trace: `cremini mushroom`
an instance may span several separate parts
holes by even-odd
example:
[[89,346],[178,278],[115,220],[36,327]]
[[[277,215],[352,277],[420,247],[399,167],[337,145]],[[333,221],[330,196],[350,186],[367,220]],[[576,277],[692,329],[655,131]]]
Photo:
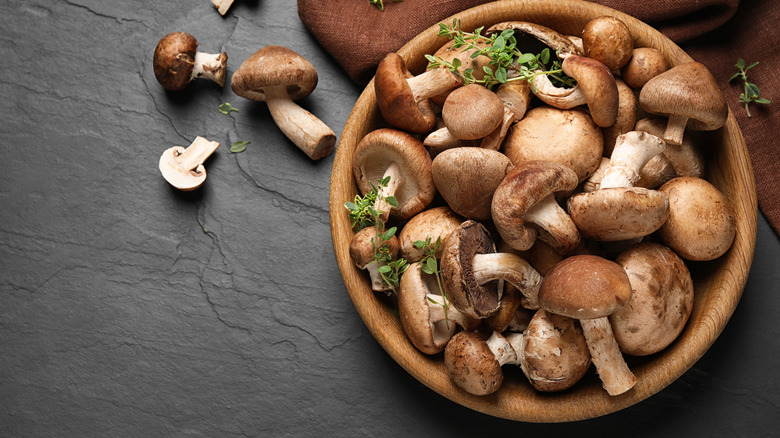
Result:
[[511,247],[521,251],[531,248],[537,237],[551,246],[561,253],[568,253],[580,244],[580,234],[571,219],[559,205],[554,195],[559,192],[570,192],[577,187],[577,176],[572,170],[561,164],[549,161],[528,161],[514,167],[498,186],[494,192],[491,207],[493,221],[502,239]]
[[618,111],[615,123],[608,127],[602,128],[604,139],[604,147],[603,156],[610,156],[613,150],[618,136],[634,130],[637,122],[637,116],[638,100],[633,90],[622,80],[616,78],[616,83],[618,90],[619,100]]
[[198,42],[194,36],[185,32],[172,32],[161,38],[156,47],[153,58],[153,67],[156,79],[164,88],[175,91],[183,89],[194,79],[199,78],[210,79],[222,87],[224,83],[227,59],[227,53],[211,54],[198,51]]
[[493,314],[499,309],[502,292],[494,280],[504,280],[517,288],[524,297],[526,307],[537,308],[536,297],[542,278],[525,260],[515,254],[509,253],[496,253],[495,245],[487,230],[481,223],[471,220],[466,220],[450,234],[446,241],[441,260],[441,277],[444,289],[454,306],[464,313],[474,318],[483,319]]
[[487,136],[501,125],[504,118],[505,110],[503,103],[495,93],[478,84],[470,84],[453,90],[447,97],[442,108],[442,118],[445,126],[428,135],[423,143],[427,146],[441,147],[464,140],[476,140]]
[[586,112],[576,109],[564,110],[546,106],[540,106],[530,110],[523,118],[511,127],[503,144],[504,152],[515,166],[527,161],[541,160],[558,162],[573,170],[579,182],[585,180],[598,168],[604,147],[603,134]]
[[186,149],[181,146],[175,146],[164,151],[159,160],[159,169],[165,179],[174,187],[183,191],[190,191],[199,188],[205,181],[207,175],[203,162],[216,151],[220,144],[218,142],[210,141],[202,137],[198,136]]
[[423,353],[431,355],[441,352],[454,334],[457,326],[470,330],[476,329],[479,324],[479,320],[468,317],[449,304],[446,298],[441,295],[435,276],[423,272],[418,261],[408,267],[401,277],[398,293],[398,312],[402,327],[405,333],[414,346]]
[[595,124],[601,127],[608,127],[615,123],[618,114],[619,96],[616,82],[614,76],[604,64],[594,59],[582,56],[568,55],[561,64],[562,71],[576,80],[578,86],[581,90],[586,102],[591,116]]
[[232,5],[234,1],[235,0],[211,0],[212,4],[216,7],[220,15],[224,16],[228,10]]
[[292,101],[307,97],[314,89],[319,81],[315,67],[299,54],[285,47],[273,45],[269,45],[257,51],[243,62],[231,78],[231,89],[238,95],[251,100],[267,103],[271,115],[276,124],[285,135],[289,139],[308,156],[314,160],[322,159],[332,152],[337,138],[332,130],[314,115]]
[[670,67],[664,55],[657,49],[648,47],[634,48],[631,57],[627,63],[621,69],[621,77],[625,83],[635,90],[639,90],[644,86],[647,81],[665,71]]
[[[382,188],[374,208],[380,212],[382,220],[386,220],[390,216],[402,219],[408,219],[423,210],[434,198],[436,191],[431,171],[432,161],[428,152],[419,140],[406,132],[388,128],[381,128],[368,133],[358,144],[354,152],[352,169],[356,183],[363,194],[370,192],[380,179],[390,177],[387,187]],[[396,199],[398,206],[394,207],[386,202],[386,198],[391,196]]]
[[519,344],[522,339],[522,334],[516,334],[507,338],[494,331],[489,338],[485,339],[481,334],[473,331],[462,331],[454,335],[445,349],[444,358],[445,369],[455,385],[467,392],[474,395],[490,395],[499,389],[503,383],[504,378],[502,366],[506,364],[519,364],[516,349],[519,350]]
[[[671,146],[667,146],[662,153],[674,170],[674,176],[684,176],[703,177],[706,169],[706,158],[701,146],[697,142],[694,135],[687,133],[683,136],[681,145]],[[634,129],[638,131],[643,131],[658,137],[662,137],[666,127],[666,120],[658,117],[649,117],[637,121]]]
[[690,316],[693,307],[694,295],[693,282],[690,273],[683,260],[673,251],[667,247],[656,243],[643,242],[619,254],[616,261],[627,273],[632,289],[631,299],[626,306],[609,316],[615,337],[621,350],[625,353],[636,356],[650,355],[663,350],[679,336]]
[[543,49],[547,48],[551,50],[551,55],[556,57],[571,54],[581,55],[582,54],[574,43],[566,36],[552,29],[536,23],[521,21],[508,21],[495,24],[489,27],[485,32],[486,35],[499,34],[508,29],[512,29],[514,31],[513,35],[517,42],[517,48],[524,53],[540,53]]
[[579,320],[594,365],[607,393],[613,396],[621,394],[631,389],[636,384],[636,378],[627,365],[616,341],[608,317],[622,308],[630,301],[632,291],[628,276],[623,268],[615,262],[594,255],[576,255],[567,258],[555,266],[543,280],[538,297],[541,308],[551,313],[565,316]]
[[[457,69],[460,74],[464,74],[465,70],[470,69],[473,75],[474,79],[479,80],[483,79],[485,74],[485,67],[492,68],[490,65],[491,58],[485,55],[473,55],[479,50],[474,48],[466,48],[461,45],[454,39],[447,42],[434,52],[433,57],[442,62],[446,62],[453,63],[457,57],[460,63]],[[431,101],[441,107],[452,90],[452,88],[438,95],[431,97]],[[479,39],[475,41],[471,41],[477,48],[485,48],[488,44],[487,40]],[[428,62],[428,69],[433,68],[431,62]]]
[[401,247],[401,254],[409,263],[419,261],[423,256],[422,249],[415,246],[415,242],[429,239],[433,245],[440,239],[440,243],[436,251],[436,257],[440,258],[443,250],[444,242],[449,235],[464,219],[447,206],[439,206],[421,211],[410,219],[403,227],[398,236]]
[[618,70],[628,62],[631,57],[633,49],[633,38],[629,29],[620,19],[610,16],[602,16],[590,20],[585,26],[582,32],[582,42],[584,55],[605,64],[612,72]]
[[350,241],[349,252],[351,258],[353,262],[358,269],[365,270],[369,273],[371,281],[371,288],[375,291],[388,291],[392,288],[382,280],[382,276],[379,270],[381,263],[376,259],[377,249],[386,245],[387,253],[392,259],[396,258],[399,251],[399,243],[398,239],[394,234],[390,240],[385,240],[377,235],[377,228],[372,226],[364,228],[357,232]]
[[472,147],[460,147],[447,150],[438,155],[433,159],[432,170],[433,179],[438,191],[453,211],[469,219],[486,220],[491,219],[491,204],[495,190],[512,167],[512,163],[505,155],[500,152],[492,150]]
[[461,77],[446,68],[439,67],[430,69],[420,75],[414,76],[410,73],[403,58],[395,52],[389,52],[378,65],[374,79],[374,87],[378,106],[383,117],[387,123],[394,127],[417,134],[423,134],[429,132],[435,125],[436,117],[430,105],[429,99],[462,85]]
[[678,177],[667,182],[658,189],[669,197],[669,218],[659,230],[658,234],[663,242],[685,259],[695,261],[706,261],[713,260],[723,255],[732,245],[736,232],[734,213],[726,196],[715,186],[702,178],[688,177]]
[[696,62],[689,62],[673,67],[649,80],[640,90],[639,101],[643,109],[649,113],[668,117],[668,123],[663,138],[668,144],[681,145],[685,128],[707,131],[716,130],[725,124],[728,114],[728,106],[715,78],[703,64]]

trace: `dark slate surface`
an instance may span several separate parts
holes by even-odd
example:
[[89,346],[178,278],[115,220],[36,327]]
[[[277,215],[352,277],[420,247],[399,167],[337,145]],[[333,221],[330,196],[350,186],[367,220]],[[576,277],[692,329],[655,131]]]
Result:
[[[226,17],[219,16],[207,0],[150,2],[107,0],[31,0],[0,3],[0,57],[4,65],[0,88],[0,332],[0,436],[391,436],[516,434],[613,433],[636,436],[776,436],[780,420],[780,330],[776,323],[780,308],[780,241],[761,217],[754,266],[742,300],[720,339],[688,373],[661,393],[627,410],[598,419],[557,425],[519,424],[473,412],[438,396],[411,378],[374,341],[350,303],[334,260],[328,224],[328,185],[333,156],[313,163],[277,131],[264,104],[250,102],[205,81],[191,85],[185,93],[166,93],[154,79],[150,55],[163,34],[179,30],[195,34],[204,52],[228,51],[230,71],[257,49],[270,44],[286,45],[311,61],[319,71],[320,85],[302,104],[340,133],[359,92],[305,30],[290,0],[238,0]],[[160,177],[156,163],[164,148],[189,144],[198,134],[224,144],[206,164],[209,176],[203,189],[187,195],[174,190]],[[227,144],[240,140],[251,140],[245,153],[230,154]],[[217,106],[227,100],[241,110],[228,116],[218,113]]]

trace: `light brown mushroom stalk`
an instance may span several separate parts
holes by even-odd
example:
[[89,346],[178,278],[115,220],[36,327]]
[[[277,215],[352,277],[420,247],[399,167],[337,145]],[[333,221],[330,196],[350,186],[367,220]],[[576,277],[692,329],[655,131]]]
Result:
[[424,71],[425,72],[407,79],[408,84],[416,101],[421,102],[425,100],[441,94],[452,89],[461,83],[459,77],[446,68],[435,68]]
[[601,189],[621,187],[633,187],[639,179],[642,168],[654,157],[664,151],[666,144],[662,139],[642,131],[631,131],[618,137],[613,152],[600,184]]
[[389,177],[386,187],[381,187],[377,196],[374,207],[376,211],[380,213],[380,220],[387,221],[392,207],[386,200],[387,197],[394,197],[402,182],[403,175],[399,164],[395,162],[391,162],[384,172],[383,179]]
[[448,301],[441,295],[428,293],[426,298],[429,304],[430,319],[432,327],[441,322],[445,322],[445,326],[450,323],[466,328],[475,326],[475,320],[467,316],[454,307],[449,305]]
[[235,1],[233,0],[211,0],[212,4],[216,7],[219,13],[224,16],[233,3]]
[[221,86],[225,85],[224,84],[226,69],[227,56],[225,52],[215,54],[199,52],[196,52],[194,60],[193,70],[191,75],[192,79],[203,78],[211,80]]
[[542,280],[541,275],[526,261],[518,255],[511,253],[491,253],[489,254],[479,254],[474,256],[471,268],[475,279],[478,284],[485,284],[494,280],[503,280],[514,286],[525,298],[522,302],[523,307],[534,309],[538,308],[538,293]]
[[592,362],[595,366],[602,381],[604,389],[612,396],[621,394],[632,388],[636,382],[636,378],[626,364],[613,333],[608,317],[601,318],[580,320],[584,335],[586,339]]
[[159,168],[164,178],[173,186],[182,191],[190,191],[196,189],[202,185],[206,178],[206,171],[203,165],[204,161],[216,151],[220,144],[217,142],[211,141],[199,136],[186,148],[179,146],[175,146],[166,150],[159,159]]
[[490,337],[485,341],[489,349],[494,355],[496,360],[500,366],[508,364],[519,364],[520,360],[518,353],[521,349],[522,341],[523,337],[522,333],[516,333],[504,335],[496,331],[493,331]]
[[563,208],[561,208],[556,199],[555,194],[549,194],[526,212],[525,218],[526,222],[531,223],[538,227],[539,235],[539,239],[548,244],[558,247],[557,242],[565,241],[579,234],[570,218]]

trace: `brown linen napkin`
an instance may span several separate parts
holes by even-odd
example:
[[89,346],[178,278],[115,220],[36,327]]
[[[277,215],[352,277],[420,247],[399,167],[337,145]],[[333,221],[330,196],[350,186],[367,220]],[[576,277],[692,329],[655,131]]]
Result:
[[[780,124],[776,109],[780,104],[780,96],[776,91],[780,85],[780,9],[780,0],[736,0],[658,0],[650,2],[638,2],[631,0],[596,0],[595,2],[625,12],[651,25],[677,43],[695,59],[705,64],[717,79],[744,134],[756,175],[759,206],[776,232],[780,235],[780,190],[775,189],[780,181],[780,143],[773,132]],[[384,0],[385,10],[380,11],[366,0],[348,0],[330,1],[324,8],[322,0],[298,0],[298,12],[302,22],[356,83],[363,85],[370,80],[378,63],[386,53],[396,50],[423,30],[462,10],[485,3],[491,0],[407,0],[397,3],[392,0]],[[739,98],[743,82],[728,80],[736,70],[734,65],[740,57],[748,63],[759,61],[759,65],[749,71],[748,78],[761,89],[761,96],[773,101],[770,105],[750,104],[752,117],[748,118]]]

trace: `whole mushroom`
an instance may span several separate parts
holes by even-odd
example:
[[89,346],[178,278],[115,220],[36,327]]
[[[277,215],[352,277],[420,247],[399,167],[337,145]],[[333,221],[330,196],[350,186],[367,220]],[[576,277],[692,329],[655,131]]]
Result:
[[502,366],[506,364],[519,364],[516,351],[520,349],[519,343],[522,339],[522,334],[517,334],[508,339],[494,331],[489,338],[485,339],[481,334],[473,331],[462,331],[454,335],[445,348],[444,361],[446,371],[454,383],[466,392],[476,395],[490,395],[499,389],[503,383],[504,378]]
[[238,95],[254,101],[266,102],[274,122],[285,135],[289,139],[308,156],[315,161],[330,155],[335,145],[336,137],[332,130],[313,114],[292,101],[307,97],[314,89],[319,81],[315,67],[299,54],[285,47],[273,45],[269,45],[257,51],[243,62],[233,76],[231,82],[231,89]]
[[174,32],[166,35],[159,41],[155,49],[153,59],[153,67],[156,79],[166,89],[176,91],[184,89],[193,79],[200,78],[210,79],[222,87],[224,83],[227,59],[227,53],[211,54],[198,51],[198,42],[194,36],[185,32]]
[[647,47],[642,47],[633,49],[631,57],[627,63],[621,69],[621,79],[632,88],[639,91],[649,80],[663,72],[668,70],[669,66],[664,55],[658,49]]
[[382,278],[382,275],[378,269],[383,265],[377,260],[376,255],[380,247],[386,247],[386,252],[392,259],[396,258],[399,251],[399,243],[398,239],[394,234],[389,240],[385,240],[377,234],[377,228],[372,226],[361,229],[356,233],[350,241],[349,252],[351,259],[357,268],[368,272],[371,280],[371,289],[378,292],[393,290]]
[[589,21],[584,28],[582,34],[582,40],[584,55],[599,61],[608,67],[612,71],[618,70],[626,64],[631,57],[633,49],[633,38],[629,29],[622,21],[617,18],[609,16],[601,16]]
[[440,259],[443,248],[443,243],[449,235],[464,219],[447,206],[438,206],[421,211],[410,219],[403,227],[398,236],[401,248],[401,254],[409,263],[419,261],[423,256],[422,249],[415,246],[415,242],[429,239],[432,244],[440,240],[440,244],[436,251],[436,257]]

